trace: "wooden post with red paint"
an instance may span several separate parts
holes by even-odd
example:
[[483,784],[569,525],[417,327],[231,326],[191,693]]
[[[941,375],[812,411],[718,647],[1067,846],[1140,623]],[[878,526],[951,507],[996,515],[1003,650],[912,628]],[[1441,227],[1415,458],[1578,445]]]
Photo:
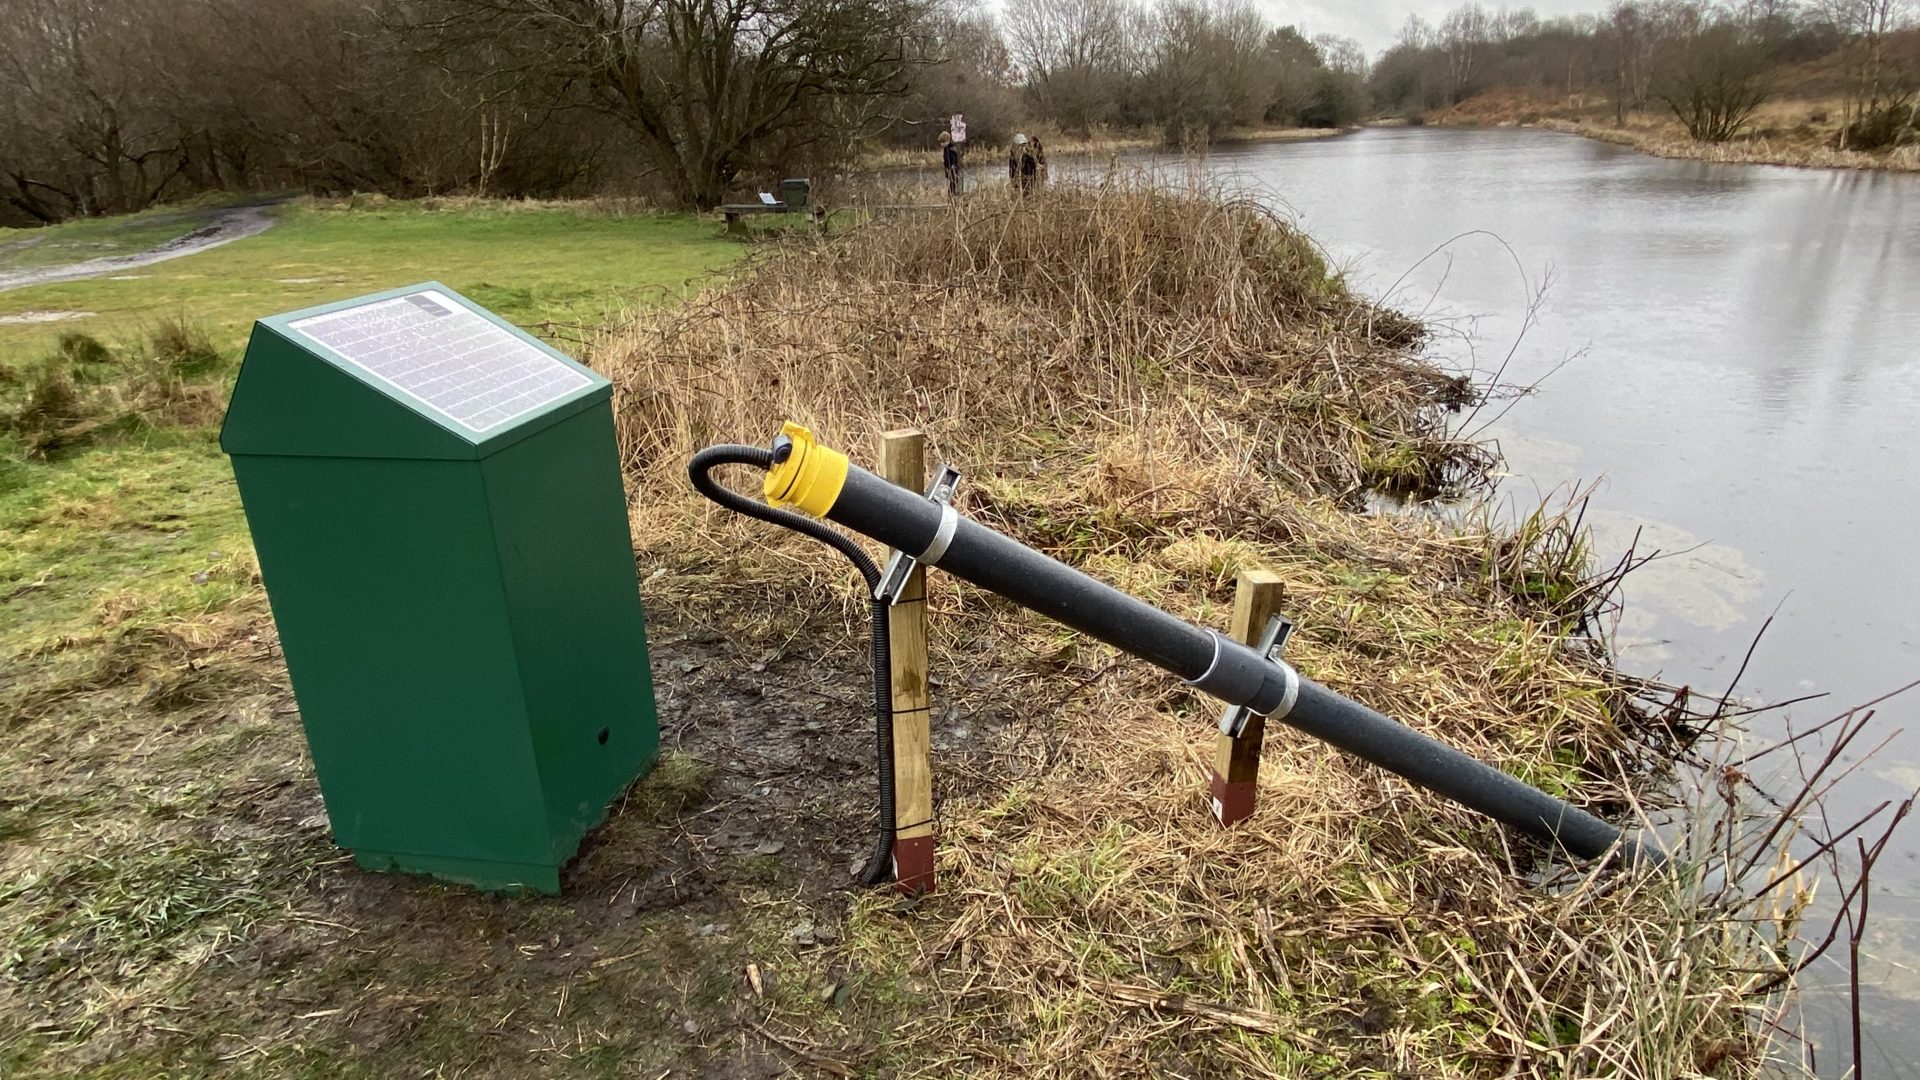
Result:
[[[925,571],[917,566],[908,578],[890,614],[888,627],[891,662],[895,817],[894,862],[897,886],[904,892],[919,895],[934,888],[934,837],[930,753],[930,706]],[[917,429],[902,429],[880,435],[877,473],[887,480],[920,493],[926,484],[925,433]]]
[[[1259,762],[1263,746],[1265,717],[1251,716],[1241,737],[1218,735],[1211,787],[1212,812],[1222,826],[1230,826],[1250,816],[1254,810]],[[1233,639],[1256,646],[1271,617],[1278,614],[1284,599],[1284,587],[1280,577],[1266,570],[1247,570],[1239,574],[1230,628]]]

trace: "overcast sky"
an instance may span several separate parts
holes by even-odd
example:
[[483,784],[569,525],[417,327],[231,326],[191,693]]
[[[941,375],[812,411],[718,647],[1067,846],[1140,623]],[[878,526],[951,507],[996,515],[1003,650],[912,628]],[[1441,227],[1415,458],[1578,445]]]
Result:
[[[1430,23],[1437,23],[1448,10],[1458,5],[1462,0],[1254,0],[1276,23],[1297,25],[1308,37],[1327,32],[1357,39],[1372,60],[1392,44],[1408,14],[1418,14]],[[1595,11],[1606,6],[1605,0],[1535,0],[1508,3],[1509,8],[1530,7],[1542,18]],[[1480,0],[1489,11],[1501,6],[1499,0]]]

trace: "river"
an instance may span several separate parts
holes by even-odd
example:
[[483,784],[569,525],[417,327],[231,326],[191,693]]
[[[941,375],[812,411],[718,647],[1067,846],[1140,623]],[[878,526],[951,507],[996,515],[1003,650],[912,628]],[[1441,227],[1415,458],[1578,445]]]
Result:
[[[1488,428],[1508,461],[1500,496],[1524,508],[1582,481],[1600,481],[1588,514],[1603,563],[1631,546],[1676,553],[1629,575],[1616,655],[1622,669],[1721,694],[1770,613],[1776,617],[1755,651],[1740,692],[1761,703],[1823,692],[1830,696],[1753,720],[1755,737],[1779,737],[1920,677],[1920,558],[1909,551],[1920,483],[1920,176],[1666,161],[1577,136],[1530,131],[1379,128],[1329,140],[1216,149],[1208,167],[1222,182],[1288,208],[1362,290],[1449,322],[1435,351],[1491,374],[1533,316],[1500,381],[1539,387]],[[1865,1076],[1920,1075],[1920,947],[1920,826],[1910,825],[1890,845],[1872,879]],[[1835,795],[1835,818],[1851,818],[1920,787],[1920,731],[1907,730],[1876,755]],[[1844,968],[1822,962],[1804,980],[1822,1074],[1839,1075],[1851,1053],[1843,1018]],[[1920,690],[1881,708],[1878,735],[1913,726]]]

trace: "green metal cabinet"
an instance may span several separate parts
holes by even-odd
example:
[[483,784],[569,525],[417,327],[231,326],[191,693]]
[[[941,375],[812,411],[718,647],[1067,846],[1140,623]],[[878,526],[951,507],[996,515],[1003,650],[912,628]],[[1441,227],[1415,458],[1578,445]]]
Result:
[[627,784],[651,765],[659,744],[647,646],[606,380],[435,282],[260,320],[254,329],[220,437],[233,465],[335,839],[368,868],[419,872],[495,890],[559,891],[559,871]]

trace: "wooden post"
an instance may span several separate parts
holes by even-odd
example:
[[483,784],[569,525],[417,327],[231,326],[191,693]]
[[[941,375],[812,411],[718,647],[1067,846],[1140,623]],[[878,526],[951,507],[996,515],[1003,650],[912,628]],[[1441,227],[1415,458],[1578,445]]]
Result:
[[[916,568],[907,580],[889,618],[889,643],[891,659],[895,824],[894,860],[896,883],[903,892],[923,895],[934,887],[934,837],[930,755],[930,720],[929,671],[924,568]],[[884,432],[879,446],[879,474],[887,480],[919,493],[926,484],[925,434],[916,428]]]
[[[1211,787],[1212,810],[1222,826],[1230,826],[1251,815],[1254,808],[1258,768],[1263,742],[1265,717],[1251,716],[1241,737],[1235,738],[1224,734],[1218,735]],[[1264,570],[1247,570],[1239,574],[1232,616],[1231,633],[1234,639],[1250,645],[1257,644],[1270,618],[1279,612],[1284,600],[1284,587],[1279,576]]]

